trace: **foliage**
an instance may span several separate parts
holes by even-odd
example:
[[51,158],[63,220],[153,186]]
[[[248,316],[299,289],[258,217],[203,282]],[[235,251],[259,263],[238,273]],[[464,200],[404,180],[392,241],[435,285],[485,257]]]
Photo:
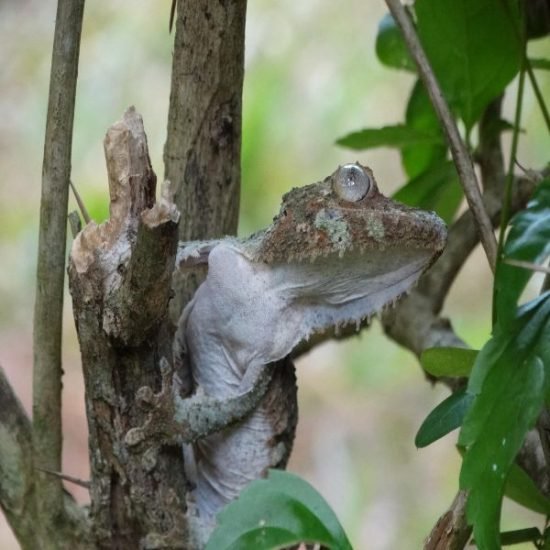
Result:
[[[422,446],[428,444],[462,424],[458,445],[465,450],[460,479],[461,488],[469,490],[468,519],[473,523],[476,542],[481,548],[499,548],[500,502],[505,492],[525,506],[545,514],[549,512],[548,502],[539,494],[531,480],[513,462],[527,432],[534,424],[543,407],[550,397],[550,291],[518,308],[517,304],[521,291],[526,285],[530,272],[515,274],[525,269],[500,263],[496,276],[494,287],[504,289],[497,295],[499,316],[493,330],[493,336],[476,356],[466,391],[454,394],[433,410],[423,424],[417,436],[417,445]],[[547,180],[540,185],[527,208],[512,219],[512,226],[504,247],[505,257],[542,261],[549,255],[547,232],[550,225],[550,200]],[[423,363],[431,372],[462,375],[467,375],[473,358],[460,349],[443,349],[424,352]]]
[[474,397],[471,407],[465,417],[458,442],[466,451],[460,476],[460,487],[469,491],[468,518],[473,524],[476,541],[483,548],[498,548],[500,508],[505,482],[510,468],[528,430],[533,427],[547,397],[550,384],[550,292],[520,308],[513,322],[507,327],[495,326],[493,337],[480,352],[470,378],[468,392]]
[[415,439],[415,445],[420,448],[425,447],[462,425],[465,416],[471,405],[473,400],[473,396],[465,390],[461,390],[452,394],[435,408],[426,418],[419,429]]
[[495,282],[497,319],[502,326],[510,323],[515,313],[515,306],[531,275],[529,270],[507,263],[507,260],[525,261],[537,264],[543,262],[550,254],[550,179],[545,179],[538,186],[526,210],[519,212],[510,222],[510,229],[509,236],[503,251],[503,261],[499,263],[497,276]]
[[[503,91],[518,72],[522,55],[522,28],[518,2],[514,0],[462,0],[450,3],[443,0],[417,0],[414,6],[418,33],[445,95],[455,113],[464,123],[468,140],[471,130],[479,121],[486,106]],[[394,127],[400,129],[398,137],[386,128],[370,128],[348,134],[337,140],[338,144],[356,149],[366,149],[383,145],[398,148],[409,180],[396,196],[398,200],[427,209],[433,209],[447,221],[451,221],[457,210],[461,195],[453,165],[445,161],[449,153],[436,116],[422,83],[418,79],[412,89],[406,109],[405,124]],[[376,44],[376,53],[383,64],[395,69],[414,70],[399,31],[391,16],[387,14],[380,24]]]
[[208,541],[206,550],[233,550],[253,548],[284,548],[304,542],[316,542],[333,550],[351,550],[351,546],[338,520],[328,505],[317,491],[306,482],[295,475],[284,471],[270,470],[268,478],[252,482],[240,495],[238,499],[225,507],[218,516],[218,526]]
[[430,374],[437,377],[447,376],[452,377],[465,377],[469,376],[473,367],[478,352],[474,350],[460,348],[441,347],[437,348],[432,348],[425,350],[422,354],[420,359],[423,369]]
[[454,3],[443,0],[418,0],[415,4],[418,30],[424,47],[447,99],[469,131],[480,118],[484,109],[490,101],[499,95],[518,72],[522,53],[519,3],[515,0],[462,0]]

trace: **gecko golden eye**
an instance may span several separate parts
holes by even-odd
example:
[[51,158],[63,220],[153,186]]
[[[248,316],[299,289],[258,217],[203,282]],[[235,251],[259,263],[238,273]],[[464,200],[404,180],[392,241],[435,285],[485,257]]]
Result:
[[333,188],[338,197],[349,202],[357,202],[363,198],[369,191],[371,184],[368,174],[359,166],[355,164],[348,164],[339,168],[333,177]]

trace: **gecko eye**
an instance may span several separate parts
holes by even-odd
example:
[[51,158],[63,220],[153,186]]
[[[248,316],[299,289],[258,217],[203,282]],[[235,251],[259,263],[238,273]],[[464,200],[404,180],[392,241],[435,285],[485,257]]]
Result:
[[349,202],[357,202],[363,198],[368,192],[371,186],[370,178],[361,167],[355,164],[348,164],[339,168],[333,176],[333,188],[338,197]]

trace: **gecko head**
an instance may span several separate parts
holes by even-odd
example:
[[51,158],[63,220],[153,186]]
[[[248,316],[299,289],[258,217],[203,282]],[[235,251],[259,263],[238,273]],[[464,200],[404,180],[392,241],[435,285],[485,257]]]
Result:
[[294,189],[284,195],[280,211],[264,235],[256,259],[269,263],[307,262],[336,254],[341,257],[351,254],[386,251],[390,255],[392,250],[416,250],[426,258],[429,265],[442,253],[446,240],[446,228],[444,222],[434,213],[404,205],[386,197],[380,193],[371,169],[358,163],[342,165],[331,175],[320,182]]
[[283,197],[280,213],[275,217],[272,225],[260,235],[255,247],[254,260],[267,264],[273,290],[284,296],[289,311],[297,312],[294,324],[289,321],[281,324],[292,328],[288,330],[281,328],[282,334],[279,340],[288,344],[284,349],[287,353],[302,339],[312,334],[352,323],[357,324],[381,311],[411,289],[421,275],[440,255],[446,243],[446,228],[444,222],[434,213],[406,206],[382,195],[379,191],[372,170],[358,163],[340,166],[332,175],[317,183],[292,190]]

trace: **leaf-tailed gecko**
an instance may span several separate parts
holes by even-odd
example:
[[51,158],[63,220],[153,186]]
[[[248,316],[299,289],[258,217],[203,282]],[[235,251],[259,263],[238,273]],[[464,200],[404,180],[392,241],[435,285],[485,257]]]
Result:
[[[208,263],[208,275],[181,316],[175,340],[175,362],[187,355],[197,395],[205,395],[222,401],[242,394],[262,367],[266,373],[285,366],[284,359],[304,340],[317,333],[351,324],[359,325],[406,293],[442,252],[446,241],[446,227],[436,214],[402,205],[382,195],[369,168],[356,163],[342,166],[321,182],[294,189],[283,196],[280,212],[269,227],[245,240],[233,238],[181,245],[177,261],[180,268],[199,263]],[[294,375],[286,375],[274,380],[257,408],[241,422],[198,440],[192,445],[194,496],[199,517],[209,523],[224,504],[235,498],[248,482],[265,474],[268,468],[284,465],[289,454],[296,420]]]

